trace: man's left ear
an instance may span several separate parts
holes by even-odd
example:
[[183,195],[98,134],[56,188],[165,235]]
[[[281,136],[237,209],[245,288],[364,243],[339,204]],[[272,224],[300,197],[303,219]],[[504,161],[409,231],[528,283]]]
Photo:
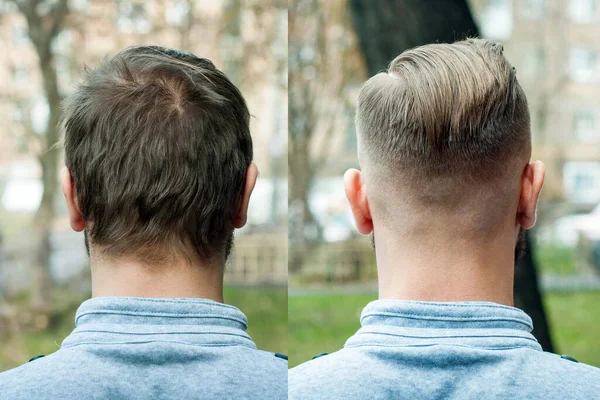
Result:
[[522,176],[521,187],[521,193],[517,218],[517,222],[525,229],[530,229],[535,225],[536,219],[536,211],[539,198],[544,181],[545,173],[545,165],[540,161],[536,161],[526,166]]
[[241,202],[236,214],[233,220],[233,228],[241,228],[246,224],[247,220],[247,213],[249,201],[252,192],[255,186],[256,181],[258,174],[258,170],[256,165],[252,161],[248,168],[246,173],[245,184],[243,190]]
[[86,226],[86,221],[83,219],[80,208],[77,201],[75,184],[71,174],[67,167],[63,167],[60,173],[60,182],[66,203],[71,227],[74,231],[79,232],[83,231]]
[[347,198],[349,202],[356,225],[357,229],[360,233],[365,235],[370,234],[373,230],[373,223],[369,206],[363,175],[361,171],[354,169],[349,169],[344,175],[344,186]]

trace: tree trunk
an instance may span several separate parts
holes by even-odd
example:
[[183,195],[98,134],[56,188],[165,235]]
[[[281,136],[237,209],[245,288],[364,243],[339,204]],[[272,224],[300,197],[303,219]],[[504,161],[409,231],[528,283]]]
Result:
[[[424,1],[402,0],[349,0],[354,24],[366,62],[368,71],[371,76],[386,68],[390,61],[403,51],[418,46],[431,43],[450,43],[464,38],[478,35],[478,29],[474,21],[466,0],[430,0]],[[528,245],[525,256],[521,260],[516,270],[515,283],[515,304],[531,316],[535,327],[534,334],[545,351],[553,352],[553,348],[546,316],[540,294],[532,248]],[[527,244],[531,243],[527,234]]]
[[50,271],[51,241],[52,224],[55,214],[55,202],[58,185],[58,173],[59,151],[57,145],[59,133],[58,127],[60,116],[60,96],[58,91],[57,76],[53,63],[53,59],[48,53],[48,57],[40,58],[39,64],[42,75],[44,88],[49,108],[49,117],[43,142],[43,150],[38,158],[41,165],[43,192],[41,201],[35,217],[35,223],[38,239],[36,251],[36,272],[33,305],[37,308],[42,308],[50,304],[52,281]]
[[[310,187],[314,177],[315,167],[311,159],[310,146],[317,122],[317,116],[315,110],[315,103],[316,91],[315,82],[322,78],[323,65],[317,56],[304,57],[300,56],[302,50],[307,48],[318,49],[322,35],[322,24],[317,24],[310,33],[306,33],[307,22],[321,11],[316,0],[308,0],[304,2],[291,2],[289,9],[289,23],[288,34],[290,38],[288,47],[289,63],[288,84],[290,88],[288,99],[288,138],[289,142],[288,159],[288,192],[289,218],[293,225],[290,230],[288,266],[289,272],[293,273],[302,268],[309,244],[305,235],[306,228],[311,226],[318,227],[317,223],[309,207]],[[309,69],[315,73],[313,79],[310,83],[305,75]]]
[[50,271],[51,241],[50,235],[54,216],[54,202],[58,185],[58,171],[59,151],[57,147],[59,134],[60,104],[61,97],[59,92],[57,72],[54,63],[54,56],[52,48],[53,41],[63,28],[66,17],[69,13],[67,0],[58,0],[43,14],[39,2],[34,0],[22,1],[13,0],[19,10],[26,19],[28,28],[28,35],[37,53],[39,69],[42,77],[43,88],[49,109],[49,117],[43,135],[41,151],[38,157],[41,166],[43,191],[41,202],[36,214],[34,223],[36,231],[36,267],[32,300],[32,306],[43,312],[50,303],[52,282]]
[[314,177],[314,170],[311,163],[308,145],[305,140],[299,140],[289,140],[292,146],[289,157],[289,189],[288,200],[291,211],[290,216],[294,221],[293,232],[290,232],[289,252],[288,265],[289,271],[293,273],[301,269],[305,258],[305,253],[309,250],[305,235],[305,228],[311,226],[316,226],[315,219],[309,207],[309,201],[310,187]]

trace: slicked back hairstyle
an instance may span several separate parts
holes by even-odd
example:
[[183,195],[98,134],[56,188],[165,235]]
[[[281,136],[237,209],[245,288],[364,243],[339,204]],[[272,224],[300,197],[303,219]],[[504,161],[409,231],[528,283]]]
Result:
[[165,262],[175,253],[190,258],[205,259],[221,253],[226,256],[230,248],[233,235],[233,218],[240,204],[246,171],[253,157],[249,123],[249,113],[243,96],[230,80],[208,60],[174,50],[153,46],[136,46],[122,51],[86,73],[83,81],[63,104],[63,120],[65,160],[74,180],[78,203],[84,219],[89,222],[85,236],[106,254],[113,256],[127,254],[150,263]]
[[502,45],[481,39],[469,39],[451,44],[432,44],[405,51],[391,62],[387,71],[379,73],[367,81],[359,94],[356,121],[360,152],[368,159],[389,171],[402,171],[417,178],[431,178],[448,176],[490,179],[502,169],[499,165],[515,155],[530,151],[530,121],[526,98],[516,78],[516,71],[504,57]]

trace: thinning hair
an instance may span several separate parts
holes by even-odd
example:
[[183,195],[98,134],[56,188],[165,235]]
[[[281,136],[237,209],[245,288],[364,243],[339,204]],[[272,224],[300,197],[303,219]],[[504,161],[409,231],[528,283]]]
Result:
[[126,254],[153,263],[168,261],[174,255],[182,255],[189,259],[205,259],[217,254],[227,254],[231,246],[234,216],[240,204],[246,171],[252,159],[252,141],[249,130],[249,112],[242,95],[232,82],[208,60],[190,54],[155,46],[137,46],[129,48],[102,62],[94,69],[88,70],[75,92],[63,102],[63,124],[66,164],[74,180],[78,204],[83,218],[87,221],[86,236],[107,255],[116,256]]
[[504,178],[512,180],[523,170],[523,160],[530,155],[530,118],[525,95],[516,78],[516,71],[503,55],[503,47],[499,44],[481,39],[468,39],[451,44],[430,44],[403,52],[391,62],[387,71],[379,73],[367,81],[359,94],[356,117],[360,159],[369,165],[368,169],[382,184],[402,187],[410,192],[416,204],[423,203],[456,207],[465,196],[473,196],[469,188],[502,184]]

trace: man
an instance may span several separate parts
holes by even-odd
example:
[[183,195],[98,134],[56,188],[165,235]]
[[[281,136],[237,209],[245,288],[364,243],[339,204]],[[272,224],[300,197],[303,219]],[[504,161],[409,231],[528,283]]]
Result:
[[65,165],[60,178],[73,230],[84,232],[91,262],[92,298],[81,305],[76,314],[76,328],[55,353],[0,374],[0,399],[283,399],[287,398],[287,363],[282,355],[259,351],[246,333],[247,319],[239,309],[223,304],[223,268],[232,243],[233,230],[245,225],[249,198],[257,177],[249,128],[249,112],[240,91],[209,60],[152,45],[126,49],[87,73],[75,93],[64,102]]
[[530,161],[531,151],[530,119],[526,99],[513,69],[503,55],[502,46],[479,38],[450,44],[432,44],[404,52],[391,62],[388,70],[369,79],[359,94],[356,118],[360,170],[348,170],[344,178],[345,190],[360,234],[373,234],[379,279],[379,298],[362,310],[361,327],[339,352],[317,358],[289,371],[290,399],[577,399],[600,398],[600,370],[544,352],[532,334],[532,320],[513,305],[513,283],[515,256],[522,249],[522,232],[535,224],[537,202],[544,179],[544,164]]

